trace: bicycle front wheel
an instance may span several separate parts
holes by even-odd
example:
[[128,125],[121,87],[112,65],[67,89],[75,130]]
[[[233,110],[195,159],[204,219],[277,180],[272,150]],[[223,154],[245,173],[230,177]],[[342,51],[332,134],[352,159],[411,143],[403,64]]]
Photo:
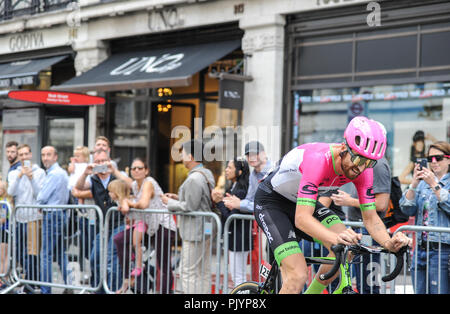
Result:
[[233,289],[230,293],[231,294],[257,294],[261,293],[258,291],[260,290],[259,285],[257,282],[249,281],[250,282],[246,282],[242,283],[234,288]]

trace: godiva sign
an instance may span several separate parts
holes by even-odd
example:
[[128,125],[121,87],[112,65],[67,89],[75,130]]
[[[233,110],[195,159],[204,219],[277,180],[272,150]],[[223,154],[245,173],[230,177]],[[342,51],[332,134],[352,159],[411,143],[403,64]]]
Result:
[[66,27],[61,27],[59,28],[55,28],[43,30],[27,32],[17,33],[0,37],[0,54],[4,54],[34,50],[62,46],[70,45],[69,29]]
[[38,31],[40,32],[26,33],[10,36],[9,43],[9,48],[11,52],[16,52],[28,50],[40,49],[45,47],[44,42],[44,36],[42,31]]

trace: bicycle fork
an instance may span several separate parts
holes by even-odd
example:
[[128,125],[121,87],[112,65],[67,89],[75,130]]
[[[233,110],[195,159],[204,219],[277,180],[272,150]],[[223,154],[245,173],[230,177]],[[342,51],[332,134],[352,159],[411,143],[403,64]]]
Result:
[[341,271],[340,281],[339,285],[337,289],[333,291],[333,294],[354,293],[354,292],[352,288],[351,278],[350,269],[350,263],[346,262],[345,263],[340,265],[340,273]]

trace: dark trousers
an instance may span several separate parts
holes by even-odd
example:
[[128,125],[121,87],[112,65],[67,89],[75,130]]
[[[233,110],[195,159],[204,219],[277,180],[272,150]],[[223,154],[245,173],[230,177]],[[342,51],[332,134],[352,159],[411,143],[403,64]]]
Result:
[[[156,251],[156,292],[167,294],[173,292],[173,275],[171,263],[171,247],[175,237],[175,232],[172,231],[165,228],[160,225],[157,231],[150,239],[150,244]],[[121,232],[114,237],[114,242],[116,246],[120,266],[124,271],[124,278],[128,278],[131,271],[130,266],[131,253],[130,249],[132,245],[133,233],[133,229],[129,228]],[[144,240],[142,244],[144,245]]]

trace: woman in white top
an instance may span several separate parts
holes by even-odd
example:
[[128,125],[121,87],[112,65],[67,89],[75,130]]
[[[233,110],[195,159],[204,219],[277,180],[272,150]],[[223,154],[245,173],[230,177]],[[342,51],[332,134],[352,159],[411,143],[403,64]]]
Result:
[[129,211],[130,208],[137,209],[158,209],[165,210],[166,206],[161,201],[160,196],[163,192],[156,180],[149,176],[149,169],[145,162],[141,158],[136,158],[131,165],[131,175],[134,180],[131,185],[131,189],[134,197],[134,201],[121,202],[121,210],[133,223],[133,233],[128,229],[118,234],[113,238],[118,252],[119,262],[122,266],[125,265],[124,286],[117,293],[124,293],[127,288],[129,262],[127,259],[131,254],[128,253],[131,248],[130,243],[132,237],[136,252],[136,267],[129,273],[133,277],[139,277],[143,271],[142,266],[142,252],[139,252],[145,233],[150,237],[150,246],[156,250],[157,274],[157,284],[156,291],[162,293],[172,293],[173,276],[170,261],[170,254],[171,244],[175,237],[176,225],[172,215],[166,214],[160,214],[138,213],[135,211]]

